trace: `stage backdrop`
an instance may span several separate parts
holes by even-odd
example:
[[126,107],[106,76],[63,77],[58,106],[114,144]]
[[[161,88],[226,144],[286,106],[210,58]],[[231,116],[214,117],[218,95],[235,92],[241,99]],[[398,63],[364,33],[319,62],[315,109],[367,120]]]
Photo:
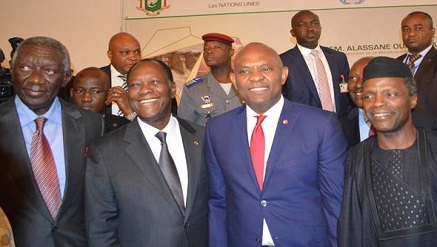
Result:
[[305,9],[311,10],[320,17],[322,32],[320,44],[346,53],[351,64],[362,56],[385,56],[396,57],[405,52],[400,31],[400,23],[403,17],[413,11],[426,11],[437,21],[437,5],[435,0],[416,1],[398,0],[385,1],[371,0],[337,0],[323,1],[317,0],[295,1],[248,0],[240,1],[212,0],[147,0],[137,1],[125,0],[122,9],[125,30],[132,33],[141,40],[143,57],[158,57],[170,65],[176,78],[179,92],[186,80],[208,72],[202,60],[202,35],[209,32],[218,32],[227,34],[236,40],[236,49],[250,42],[262,42],[272,47],[281,53],[293,47],[296,43],[289,33],[291,26],[290,21],[292,16],[300,10]]

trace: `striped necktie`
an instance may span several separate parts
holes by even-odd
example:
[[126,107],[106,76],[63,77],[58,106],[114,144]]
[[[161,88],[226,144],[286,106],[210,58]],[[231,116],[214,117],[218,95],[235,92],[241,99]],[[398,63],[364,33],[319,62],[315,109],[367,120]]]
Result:
[[415,61],[421,57],[421,54],[411,54],[409,57],[408,65],[411,71],[414,71],[415,65]]
[[49,143],[43,131],[44,125],[47,119],[42,117],[35,118],[36,130],[32,138],[31,145],[31,156],[30,154],[32,168],[36,182],[47,207],[53,219],[55,219],[62,203],[58,176],[54,159]]
[[119,78],[122,79],[123,83],[121,87],[125,90],[127,90],[128,87],[127,82],[127,75],[118,75]]

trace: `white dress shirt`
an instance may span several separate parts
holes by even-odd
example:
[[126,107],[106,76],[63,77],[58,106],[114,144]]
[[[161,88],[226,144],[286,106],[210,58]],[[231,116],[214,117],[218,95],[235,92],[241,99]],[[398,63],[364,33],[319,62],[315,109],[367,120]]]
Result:
[[[267,164],[276,130],[281,112],[284,105],[284,99],[282,95],[279,101],[267,111],[261,115],[265,115],[266,117],[261,125],[264,133],[265,141],[264,170],[264,176],[266,170]],[[252,133],[256,124],[258,114],[251,109],[248,105],[246,105],[247,123],[247,129],[249,144],[251,140]],[[267,224],[264,218],[263,222],[262,245],[274,245],[274,243]]]
[[155,135],[160,131],[166,132],[166,140],[170,154],[174,160],[181,184],[184,202],[186,206],[187,191],[188,187],[188,173],[187,164],[184,147],[180,130],[178,120],[171,115],[170,121],[164,129],[160,130],[146,123],[139,118],[137,118],[138,123],[147,142],[150,147],[155,158],[158,164],[161,150],[161,142]]
[[319,84],[317,78],[317,72],[315,58],[311,53],[312,50],[317,50],[319,55],[319,57],[322,62],[324,66],[328,81],[329,88],[330,90],[331,100],[333,104],[334,109],[334,113],[336,110],[335,97],[334,90],[334,86],[333,82],[332,75],[329,64],[322,50],[319,45],[314,49],[309,49],[298,44],[297,43],[298,48],[303,56],[304,59],[310,72],[316,87],[318,93],[320,96],[319,89]]
[[[115,69],[111,63],[110,67],[111,73],[111,87],[122,86],[124,82],[124,81],[118,76],[123,75]],[[117,103],[116,102],[112,102],[112,114],[114,115],[118,115],[123,116]]]

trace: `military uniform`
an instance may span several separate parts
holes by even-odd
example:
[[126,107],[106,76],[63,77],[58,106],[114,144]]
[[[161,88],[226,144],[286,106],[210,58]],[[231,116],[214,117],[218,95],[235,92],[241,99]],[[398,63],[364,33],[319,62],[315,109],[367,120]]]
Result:
[[210,71],[205,77],[198,77],[186,84],[182,92],[180,104],[178,110],[178,117],[188,120],[205,127],[207,119],[214,117],[242,105],[242,102],[238,96],[235,88],[233,85],[228,95],[224,90],[219,83],[214,77]]

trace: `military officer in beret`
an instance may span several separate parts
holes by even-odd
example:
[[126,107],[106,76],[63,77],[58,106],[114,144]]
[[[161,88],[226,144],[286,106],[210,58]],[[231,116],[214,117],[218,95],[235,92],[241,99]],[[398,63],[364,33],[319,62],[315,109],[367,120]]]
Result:
[[204,47],[203,56],[206,63],[210,68],[210,72],[203,77],[198,77],[187,83],[183,89],[180,104],[178,110],[178,117],[188,120],[201,125],[205,126],[208,119],[216,116],[242,105],[242,102],[230,80],[231,66],[231,59],[234,53],[232,46],[234,40],[230,37],[226,35],[218,33],[209,33],[202,36],[204,43]]

